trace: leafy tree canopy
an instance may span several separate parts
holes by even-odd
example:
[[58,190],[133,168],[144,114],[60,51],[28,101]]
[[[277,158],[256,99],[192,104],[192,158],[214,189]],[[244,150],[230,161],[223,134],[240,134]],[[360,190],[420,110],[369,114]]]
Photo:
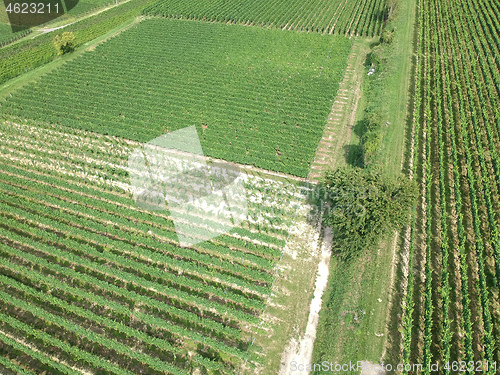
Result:
[[340,257],[347,259],[356,256],[378,243],[383,235],[406,224],[409,218],[410,208],[415,205],[418,191],[415,183],[404,176],[395,178],[383,176],[376,171],[350,167],[333,170],[327,170],[324,174],[322,181],[322,186],[327,194],[323,195],[325,207],[324,223],[332,228],[334,236],[334,249]]
[[65,32],[61,35],[56,35],[54,38],[53,42],[58,54],[61,55],[71,52],[75,49],[74,42],[75,37],[73,33],[74,32]]

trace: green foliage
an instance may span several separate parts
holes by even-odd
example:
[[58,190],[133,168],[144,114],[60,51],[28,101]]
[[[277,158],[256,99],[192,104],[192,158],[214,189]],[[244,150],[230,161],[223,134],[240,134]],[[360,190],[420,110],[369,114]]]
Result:
[[387,44],[391,44],[393,40],[393,31],[385,29],[382,33],[380,37],[380,41],[383,43]]
[[409,210],[415,203],[417,195],[417,188],[412,181],[404,177],[393,178],[385,177],[373,171],[357,168],[348,167],[335,170],[329,170],[325,172],[322,183],[326,188],[328,195],[325,202],[328,206],[324,219],[325,224],[332,228],[334,235],[334,251],[342,258],[354,257],[370,247],[376,245],[383,235],[407,223],[409,216]]
[[73,33],[71,32],[64,32],[63,34],[59,35],[55,35],[53,41],[55,47],[58,55],[62,55],[68,53],[73,52],[75,48],[75,37]]
[[367,36],[379,35],[383,24],[384,16],[387,12],[384,1],[371,0],[357,1],[329,0],[312,1],[292,0],[261,0],[245,2],[238,0],[192,1],[174,0],[160,0],[142,10],[145,15],[160,15],[167,18],[198,20],[245,24],[250,23],[260,26],[291,29],[301,31],[310,31],[324,33],[352,34]]
[[374,66],[378,67],[380,66],[382,61],[381,58],[380,54],[377,51],[373,49],[367,56],[366,65],[369,66]]
[[[111,2],[113,6],[116,5],[116,0],[79,0],[77,4],[66,13],[72,16],[78,16],[87,14],[103,8],[109,6]],[[118,0],[119,4],[125,0]]]
[[369,165],[374,156],[379,148],[383,138],[383,135],[380,129],[376,129],[378,130],[368,132],[364,134],[361,141],[362,145],[363,158],[365,166]]

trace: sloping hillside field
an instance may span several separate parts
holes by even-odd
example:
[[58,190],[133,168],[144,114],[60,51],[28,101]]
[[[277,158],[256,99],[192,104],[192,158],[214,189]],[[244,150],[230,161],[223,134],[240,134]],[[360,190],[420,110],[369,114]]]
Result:
[[[243,181],[248,204],[248,218],[228,233],[188,247],[179,247],[179,235],[171,211],[149,211],[134,203],[128,167],[129,156],[143,143],[167,132],[195,125],[206,155],[305,176],[313,158],[344,69],[351,42],[342,36],[300,35],[286,31],[160,19],[146,20],[56,69],[8,96],[1,104],[4,120],[0,125],[0,337],[1,367],[15,373],[77,374],[231,374],[261,370],[265,360],[263,347],[256,340],[276,278],[277,270],[297,210],[305,201],[305,191],[289,178],[275,179],[249,168]],[[198,229],[206,225],[203,217],[193,217],[188,229]]]
[[1,106],[2,112],[23,118],[68,126],[145,142],[167,132],[196,125],[205,154],[213,157],[306,177],[312,162],[345,67],[351,41],[343,37],[315,34],[299,34],[275,29],[269,30],[233,25],[209,24],[188,21],[154,19],[146,20],[40,79],[37,83],[29,85],[14,93]]

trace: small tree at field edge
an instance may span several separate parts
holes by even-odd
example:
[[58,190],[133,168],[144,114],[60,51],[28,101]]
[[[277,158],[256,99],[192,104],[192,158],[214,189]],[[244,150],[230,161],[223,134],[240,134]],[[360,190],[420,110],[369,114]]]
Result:
[[54,38],[53,42],[58,54],[61,55],[68,53],[73,51],[75,47],[74,44],[75,35],[71,32],[65,32],[61,35],[56,35]]

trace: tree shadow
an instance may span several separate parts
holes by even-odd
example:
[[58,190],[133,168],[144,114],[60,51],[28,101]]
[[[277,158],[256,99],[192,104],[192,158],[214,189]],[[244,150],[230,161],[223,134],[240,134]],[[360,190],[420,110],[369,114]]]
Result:
[[347,164],[354,167],[363,167],[362,146],[358,144],[353,144],[349,145],[346,145],[343,147],[345,152],[345,159]]
[[[342,148],[344,149],[345,160],[348,165],[361,168],[364,166],[363,159],[362,146],[359,142],[359,144],[354,144],[346,145]],[[368,122],[366,118],[362,118],[356,122],[352,129],[354,133],[361,140],[366,131]]]

